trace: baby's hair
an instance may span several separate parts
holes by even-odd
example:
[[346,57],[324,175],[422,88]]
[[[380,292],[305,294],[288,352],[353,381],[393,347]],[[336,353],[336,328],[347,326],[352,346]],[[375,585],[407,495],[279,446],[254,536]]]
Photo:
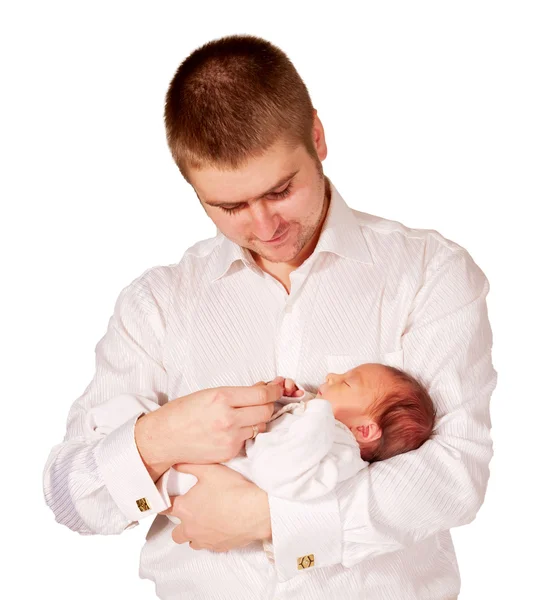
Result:
[[383,365],[394,377],[394,383],[371,404],[369,413],[381,429],[381,437],[377,440],[365,444],[361,443],[361,457],[368,462],[373,462],[381,460],[419,448],[433,433],[436,415],[436,411],[430,396],[426,390],[414,377],[403,371],[391,366]]

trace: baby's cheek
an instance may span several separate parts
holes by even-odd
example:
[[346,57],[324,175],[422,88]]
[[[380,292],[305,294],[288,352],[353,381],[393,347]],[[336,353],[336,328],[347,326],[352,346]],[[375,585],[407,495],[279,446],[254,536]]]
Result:
[[323,398],[329,401],[331,405],[333,413],[335,417],[335,418],[340,419],[341,417],[341,412],[339,404],[337,403],[335,399],[328,398],[324,395]]

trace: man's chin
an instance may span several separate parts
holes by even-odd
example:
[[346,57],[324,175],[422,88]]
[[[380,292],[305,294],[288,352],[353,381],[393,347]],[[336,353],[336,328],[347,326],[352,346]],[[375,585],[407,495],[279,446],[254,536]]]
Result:
[[296,257],[298,253],[292,249],[288,248],[275,248],[274,250],[262,248],[263,249],[255,249],[254,252],[265,261],[276,264],[280,263],[284,263],[291,262]]

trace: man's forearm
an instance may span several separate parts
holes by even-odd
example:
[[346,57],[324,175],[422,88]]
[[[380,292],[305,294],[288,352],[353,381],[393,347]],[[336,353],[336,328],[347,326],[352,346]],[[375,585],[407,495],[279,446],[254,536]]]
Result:
[[255,485],[253,496],[252,507],[252,526],[256,532],[255,539],[263,541],[271,541],[272,535],[271,520],[269,507],[268,494]]
[[134,429],[135,441],[138,451],[147,470],[154,483],[174,464],[173,459],[168,456],[159,440],[163,439],[164,432],[160,431],[158,420],[155,417],[155,413],[148,413],[138,418]]

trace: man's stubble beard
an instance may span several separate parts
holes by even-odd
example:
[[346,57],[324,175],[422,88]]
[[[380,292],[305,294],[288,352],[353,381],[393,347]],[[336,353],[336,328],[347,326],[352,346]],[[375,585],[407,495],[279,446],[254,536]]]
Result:
[[322,221],[326,218],[327,213],[326,209],[330,194],[330,187],[329,183],[324,175],[323,169],[321,161],[318,161],[316,168],[319,176],[319,188],[322,187],[323,193],[323,203],[316,223],[307,234],[298,239],[294,247],[294,251],[293,255],[278,261],[271,260],[271,256],[267,256],[261,251],[255,250],[251,250],[268,262],[276,264],[293,261],[302,251],[306,245],[310,242],[314,235],[321,226]]

